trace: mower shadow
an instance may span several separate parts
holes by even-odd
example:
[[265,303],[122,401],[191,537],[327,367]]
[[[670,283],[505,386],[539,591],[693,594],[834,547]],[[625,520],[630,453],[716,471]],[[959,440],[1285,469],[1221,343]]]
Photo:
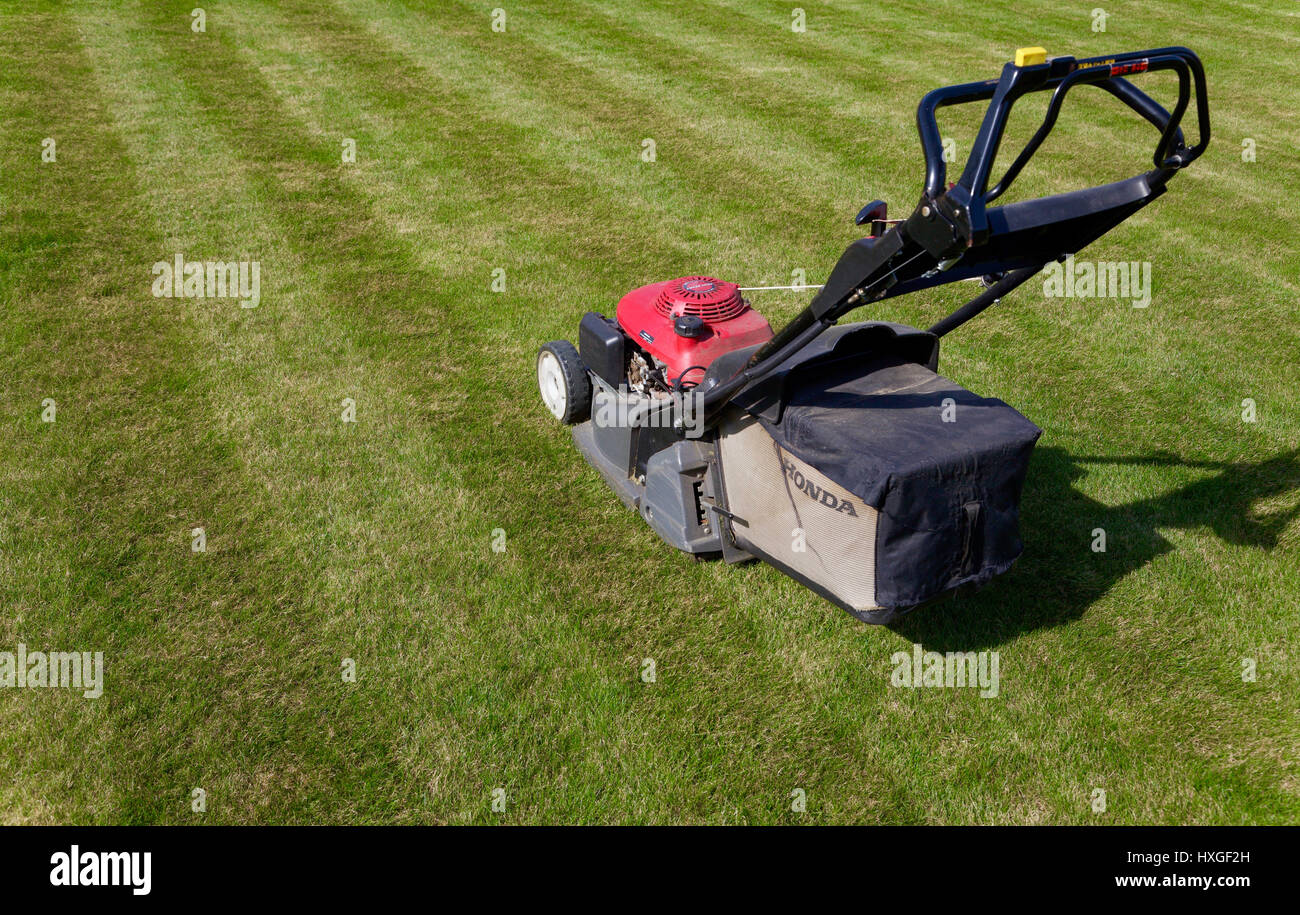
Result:
[[[1121,578],[1174,548],[1159,532],[1159,528],[1208,526],[1226,543],[1272,550],[1288,524],[1300,514],[1300,502],[1263,516],[1252,509],[1260,501],[1300,490],[1300,448],[1254,464],[1184,461],[1169,453],[1143,457],[1076,457],[1058,448],[1041,448],[1033,455],[1022,499],[1021,530],[1026,550],[1011,571],[988,584],[983,590],[918,609],[889,627],[909,640],[939,651],[965,651],[996,647],[1027,631],[1059,625],[1080,617]],[[1161,495],[1120,506],[1106,506],[1076,490],[1072,484],[1083,475],[1085,467],[1102,463],[1204,468],[1219,472]],[[1100,527],[1106,532],[1106,552],[1093,552],[1093,531]]]

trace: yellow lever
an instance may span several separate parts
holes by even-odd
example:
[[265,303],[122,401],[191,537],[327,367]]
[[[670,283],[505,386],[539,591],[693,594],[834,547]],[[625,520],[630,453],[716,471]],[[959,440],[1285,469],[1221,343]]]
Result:
[[1022,67],[1046,63],[1046,50],[1041,47],[1024,47],[1017,49],[1014,62],[1016,67]]

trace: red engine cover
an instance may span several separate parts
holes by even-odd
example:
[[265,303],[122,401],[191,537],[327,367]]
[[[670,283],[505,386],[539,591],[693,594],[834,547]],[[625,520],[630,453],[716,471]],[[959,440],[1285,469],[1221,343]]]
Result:
[[[637,288],[623,297],[618,304],[616,314],[619,325],[644,348],[667,366],[666,375],[672,383],[694,366],[706,367],[719,356],[727,352],[765,342],[774,335],[768,322],[742,299],[737,285],[708,277],[693,276],[656,283]],[[682,315],[694,315],[703,321],[702,333],[693,338],[679,335],[674,328],[674,319]],[[685,381],[699,382],[703,377],[703,370],[694,370],[686,376]]]

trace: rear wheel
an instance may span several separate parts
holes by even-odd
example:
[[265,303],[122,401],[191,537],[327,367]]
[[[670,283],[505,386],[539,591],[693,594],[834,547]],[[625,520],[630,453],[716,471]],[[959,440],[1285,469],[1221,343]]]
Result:
[[558,419],[567,424],[578,423],[589,415],[592,394],[590,379],[575,347],[566,340],[548,342],[540,349],[537,360],[537,377],[540,394],[547,409]]

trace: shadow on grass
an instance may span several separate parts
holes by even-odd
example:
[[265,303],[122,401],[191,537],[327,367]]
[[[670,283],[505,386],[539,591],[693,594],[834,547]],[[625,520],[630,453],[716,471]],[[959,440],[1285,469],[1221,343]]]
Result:
[[[1059,625],[1080,617],[1121,578],[1174,548],[1158,529],[1207,527],[1228,544],[1272,550],[1288,524],[1300,513],[1300,501],[1265,514],[1254,509],[1259,502],[1300,491],[1300,448],[1256,463],[1184,461],[1171,453],[1139,457],[1074,456],[1056,447],[1036,450],[1023,494],[1021,520],[1025,552],[1010,572],[988,584],[983,590],[919,609],[889,628],[910,640],[939,651],[992,648],[1028,631]],[[1073,487],[1089,465],[1117,464],[1206,469],[1216,473],[1157,496],[1118,506],[1106,506]],[[1106,532],[1106,552],[1093,552],[1093,531],[1099,527]]]

